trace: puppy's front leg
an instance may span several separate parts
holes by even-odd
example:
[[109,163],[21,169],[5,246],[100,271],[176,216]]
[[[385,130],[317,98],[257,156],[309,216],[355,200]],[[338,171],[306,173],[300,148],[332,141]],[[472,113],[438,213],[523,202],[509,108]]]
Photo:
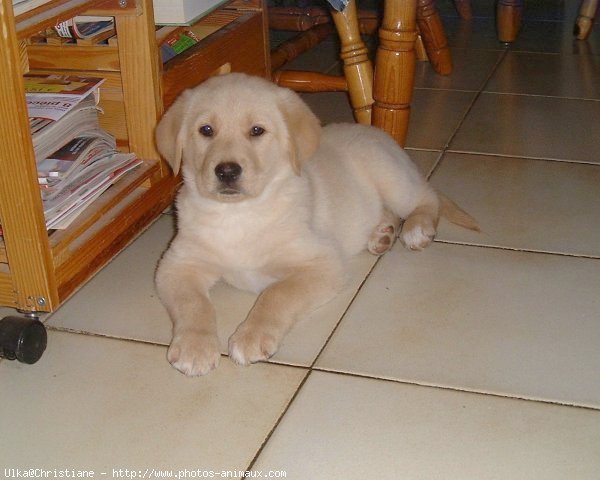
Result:
[[229,339],[229,354],[231,359],[238,364],[245,365],[267,359],[276,353],[283,338],[300,316],[309,312],[331,300],[343,285],[344,278],[343,267],[328,261],[320,264],[296,270],[282,280],[268,287],[259,297],[256,303],[246,319]]
[[216,280],[214,276],[199,273],[198,269],[190,266],[173,263],[166,258],[158,268],[156,278],[157,291],[162,302],[165,306],[173,323],[173,337],[167,353],[167,359],[176,369],[189,376],[205,375],[218,366],[220,359],[220,352],[217,331],[215,310],[208,297],[208,290]]

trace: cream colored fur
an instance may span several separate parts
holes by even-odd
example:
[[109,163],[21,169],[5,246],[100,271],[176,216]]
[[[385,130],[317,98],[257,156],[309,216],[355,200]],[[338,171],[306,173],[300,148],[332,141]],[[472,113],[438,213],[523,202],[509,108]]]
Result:
[[[297,94],[258,78],[237,73],[216,77],[181,95],[161,120],[156,133],[157,147],[176,173],[181,169],[185,182],[177,197],[178,233],[161,260],[156,275],[157,291],[173,322],[173,336],[167,357],[174,367],[188,375],[204,375],[216,367],[220,359],[215,312],[208,295],[211,288],[221,278],[235,287],[260,293],[257,303],[229,340],[229,358],[244,365],[270,358],[278,349],[284,336],[300,317],[330,300],[344,286],[346,259],[367,248],[378,255],[391,247],[401,218],[405,220],[400,238],[409,249],[420,250],[433,241],[439,217],[440,200],[402,149],[381,130],[354,124],[339,124],[323,127]],[[446,216],[459,217],[468,228],[476,228],[474,220],[448,200],[442,200]],[[239,177],[224,182],[217,173],[224,164],[241,166]]]

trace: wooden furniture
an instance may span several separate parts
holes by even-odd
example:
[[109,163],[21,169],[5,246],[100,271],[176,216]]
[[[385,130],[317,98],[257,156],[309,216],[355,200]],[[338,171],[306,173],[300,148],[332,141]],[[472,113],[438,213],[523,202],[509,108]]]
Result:
[[[195,85],[217,71],[236,70],[269,77],[270,73],[267,30],[262,0],[230,2],[201,21],[222,27],[180,55],[163,65],[159,55],[151,0],[56,0],[14,18],[11,2],[0,2],[0,63],[0,203],[0,304],[28,312],[49,312],[54,310],[156,218],[170,203],[178,182],[160,159],[154,144],[154,128],[163,111],[183,89]],[[22,75],[27,72],[42,73],[59,72],[105,77],[106,81],[101,90],[101,126],[115,135],[122,150],[134,152],[145,161],[143,166],[133,171],[107,191],[66,230],[46,231],[26,108]],[[115,16],[117,36],[102,45],[51,45],[39,39],[38,33],[58,22],[83,14]]]
[[582,0],[579,11],[579,14],[576,20],[574,31],[576,38],[580,40],[586,40],[591,32],[593,24],[598,8],[598,0]]
[[[413,89],[416,57],[417,24],[428,57],[437,73],[446,75],[452,72],[451,57],[441,19],[432,0],[385,0],[381,22],[376,14],[357,11],[355,0],[351,0],[343,12],[332,11],[331,16],[341,42],[341,56],[344,66],[344,77],[338,77],[314,73],[278,70],[282,65],[318,43],[331,33],[329,14],[326,10],[315,8],[305,9],[291,8],[269,9],[270,28],[303,31],[298,37],[282,44],[272,55],[273,79],[279,84],[298,91],[348,91],[355,118],[358,122],[378,126],[392,135],[401,146],[405,144]],[[367,49],[361,37],[361,33],[374,34],[379,27],[379,41],[374,67],[370,62]]]
[[[524,0],[498,0],[496,8],[496,23],[497,33],[499,41],[506,43],[511,43],[515,41],[521,28]],[[598,0],[582,0],[574,28],[574,34],[578,40],[586,40],[591,32],[596,14],[598,9]],[[470,0],[454,0],[455,6],[457,10],[463,19],[470,19],[472,16]]]

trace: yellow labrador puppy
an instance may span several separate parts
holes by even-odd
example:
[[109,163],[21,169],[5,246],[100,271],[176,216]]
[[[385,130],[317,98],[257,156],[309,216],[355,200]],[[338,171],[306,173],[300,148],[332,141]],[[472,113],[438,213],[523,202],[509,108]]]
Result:
[[230,74],[211,78],[198,87],[184,92],[162,118],[156,130],[157,147],[176,173],[181,169],[184,183],[177,197],[178,233],[161,260],[156,275],[157,291],[173,322],[173,336],[167,356],[173,366],[187,375],[204,375],[216,367],[220,359],[215,313],[208,291],[219,280],[260,294],[254,307],[229,340],[229,356],[234,362],[244,365],[270,358],[299,317],[330,300],[345,283],[344,266],[348,257],[368,248],[373,254],[381,254],[390,248],[404,219],[400,240],[409,248],[418,251],[432,242],[440,214],[468,228],[478,228],[473,219],[433,191],[403,150],[381,130],[355,124],[338,124],[321,128],[319,121],[297,94],[262,79],[241,74]]

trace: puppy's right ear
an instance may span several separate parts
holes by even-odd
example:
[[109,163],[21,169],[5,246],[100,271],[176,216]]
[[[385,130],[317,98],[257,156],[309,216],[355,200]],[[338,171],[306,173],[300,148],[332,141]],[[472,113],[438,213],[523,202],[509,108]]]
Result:
[[156,145],[159,152],[170,165],[175,175],[177,175],[180,169],[185,141],[187,118],[187,113],[191,103],[191,91],[186,89],[177,99],[162,117],[157,126],[155,132]]

